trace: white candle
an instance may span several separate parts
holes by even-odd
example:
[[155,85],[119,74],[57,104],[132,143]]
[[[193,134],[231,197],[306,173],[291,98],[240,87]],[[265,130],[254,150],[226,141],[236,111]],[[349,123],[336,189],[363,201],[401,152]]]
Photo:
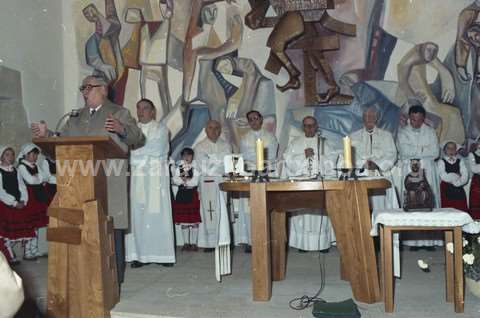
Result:
[[348,169],[352,169],[352,163],[351,144],[351,140],[349,136],[347,136],[343,138],[344,154],[344,167],[342,168]]
[[263,142],[261,139],[257,139],[256,142],[256,165],[257,171],[263,171],[264,169],[264,149]]

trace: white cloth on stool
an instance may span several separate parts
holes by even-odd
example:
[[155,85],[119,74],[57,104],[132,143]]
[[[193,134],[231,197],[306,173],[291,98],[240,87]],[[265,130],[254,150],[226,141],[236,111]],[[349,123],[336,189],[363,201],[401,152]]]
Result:
[[[480,226],[478,222],[474,222],[470,215],[468,213],[452,208],[438,208],[440,209],[435,209],[431,212],[406,212],[401,209],[376,210],[372,215],[372,227],[370,235],[374,236],[378,236],[378,225],[381,224],[389,226],[402,226],[435,227],[445,227],[462,226],[462,231],[469,233],[480,233]],[[400,277],[399,245],[394,245],[394,275]]]

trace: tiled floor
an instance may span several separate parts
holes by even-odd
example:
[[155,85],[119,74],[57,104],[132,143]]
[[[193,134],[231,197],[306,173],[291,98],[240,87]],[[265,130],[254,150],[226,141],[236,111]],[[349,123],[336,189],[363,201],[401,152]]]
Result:
[[[193,252],[177,252],[177,264],[169,269],[154,264],[135,269],[128,268],[120,302],[113,310],[112,317],[209,317],[312,317],[311,308],[300,311],[290,309],[288,304],[291,299],[305,294],[311,296],[315,294],[321,285],[319,253],[300,254],[292,248],[289,253],[286,280],[273,283],[273,295],[270,302],[252,302],[251,297],[250,270],[250,255],[237,248],[234,253],[233,262],[233,275],[224,278],[222,283],[215,282],[213,253]],[[448,304],[444,301],[445,287],[443,254],[441,250],[434,252],[421,251],[415,252],[406,251],[402,253],[403,267],[403,278],[396,281],[396,310],[394,314],[384,314],[382,302],[370,305],[359,303],[358,305],[363,317],[403,317],[407,318],[422,317],[448,318],[456,316],[453,309],[453,304]],[[352,297],[349,283],[340,280],[338,266],[339,258],[336,250],[332,249],[330,253],[320,255],[324,256],[326,272],[325,279],[325,288],[320,296],[328,301],[339,301]],[[45,304],[46,284],[46,258],[33,263],[24,262],[16,268],[26,282],[27,293],[41,304]],[[465,314],[457,316],[467,318],[480,317],[480,299],[476,298],[466,288]],[[431,273],[423,273],[415,264],[420,257],[431,264]]]

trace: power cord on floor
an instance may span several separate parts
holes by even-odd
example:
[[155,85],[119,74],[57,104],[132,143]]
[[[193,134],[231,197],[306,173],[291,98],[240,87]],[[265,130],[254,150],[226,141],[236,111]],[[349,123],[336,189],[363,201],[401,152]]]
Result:
[[[295,298],[289,301],[289,308],[296,310],[303,310],[307,308],[312,306],[315,302],[326,302],[325,300],[319,297],[323,291],[325,287],[325,274],[326,270],[325,259],[325,255],[319,251],[320,278],[321,280],[320,287],[316,294],[313,296],[304,295],[300,297]],[[324,177],[319,168],[319,173],[317,177],[321,182],[321,189],[325,189],[324,184]],[[323,214],[320,222],[319,245],[320,247],[320,242],[322,235],[322,230],[324,217]]]
[[304,295],[300,297],[292,299],[289,303],[289,308],[296,310],[303,310],[311,306],[317,302],[325,302],[325,300],[319,297],[323,291],[325,286],[325,274],[326,270],[325,259],[325,255],[319,252],[320,274],[320,278],[321,280],[320,287],[316,294],[313,296]]

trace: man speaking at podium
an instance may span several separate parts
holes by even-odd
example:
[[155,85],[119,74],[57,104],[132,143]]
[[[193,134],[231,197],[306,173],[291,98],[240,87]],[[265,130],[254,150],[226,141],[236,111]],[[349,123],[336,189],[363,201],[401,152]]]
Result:
[[[60,136],[92,136],[105,135],[109,136],[126,151],[129,147],[133,149],[143,146],[145,142],[145,137],[127,108],[115,104],[107,99],[108,85],[104,78],[96,76],[87,76],[83,81],[79,89],[85,99],[85,105],[80,111],[77,117],[71,116],[60,132]],[[125,266],[124,233],[129,225],[127,177],[126,172],[128,164],[126,159],[122,164],[118,164],[117,167],[122,167],[120,174],[107,176],[108,204],[108,215],[112,216],[114,224],[115,248],[119,285],[123,280]],[[46,137],[54,134],[48,130],[45,121],[38,123],[31,123],[32,133],[35,138]]]

